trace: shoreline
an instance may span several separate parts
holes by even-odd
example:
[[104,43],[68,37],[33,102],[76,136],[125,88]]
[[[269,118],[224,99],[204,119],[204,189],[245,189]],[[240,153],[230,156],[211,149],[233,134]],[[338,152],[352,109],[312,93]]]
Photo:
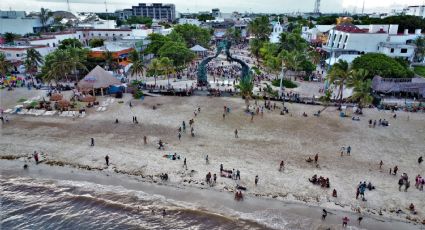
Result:
[[[139,190],[156,195],[161,195],[167,198],[195,205],[202,206],[199,208],[214,212],[214,214],[226,216],[225,210],[230,209],[240,214],[234,214],[230,217],[249,221],[253,221],[268,227],[273,227],[254,219],[251,219],[253,214],[264,209],[275,209],[281,211],[285,214],[288,214],[289,218],[299,218],[308,219],[314,223],[316,227],[313,229],[325,229],[329,226],[331,230],[338,227],[343,216],[347,216],[351,219],[350,223],[350,227],[373,229],[419,229],[422,224],[406,221],[400,218],[396,218],[385,216],[379,216],[366,212],[362,214],[363,220],[361,226],[358,225],[356,220],[359,215],[351,210],[326,208],[330,214],[325,222],[321,221],[321,212],[322,206],[309,202],[305,202],[294,200],[284,200],[278,199],[268,196],[261,196],[246,194],[244,201],[240,202],[234,201],[232,191],[198,187],[184,184],[164,183],[153,180],[153,176],[144,176],[132,174],[124,171],[105,171],[101,169],[86,167],[69,163],[59,165],[40,163],[39,165],[29,164],[28,171],[21,168],[24,162],[20,159],[6,160],[3,155],[0,161],[2,175],[24,176],[34,178],[42,177],[43,179],[81,181],[94,183],[103,185],[122,186],[128,189]],[[211,203],[211,199],[218,201],[217,204]],[[286,226],[273,226],[278,229]],[[252,211],[253,213],[246,213],[246,211]],[[223,193],[229,195],[223,197]]]

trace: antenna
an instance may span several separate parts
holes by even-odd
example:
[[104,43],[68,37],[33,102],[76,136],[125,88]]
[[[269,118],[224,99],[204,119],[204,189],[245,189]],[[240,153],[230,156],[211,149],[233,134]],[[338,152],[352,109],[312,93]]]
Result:
[[364,14],[364,12],[365,0],[363,0],[362,13],[363,16]]
[[315,14],[319,14],[320,12],[320,0],[315,0],[315,3],[313,13]]
[[106,0],[104,1],[106,14],[107,25],[107,29],[109,29],[109,16],[107,6],[107,1]]
[[67,8],[68,12],[71,12],[70,4],[69,0],[67,0]]

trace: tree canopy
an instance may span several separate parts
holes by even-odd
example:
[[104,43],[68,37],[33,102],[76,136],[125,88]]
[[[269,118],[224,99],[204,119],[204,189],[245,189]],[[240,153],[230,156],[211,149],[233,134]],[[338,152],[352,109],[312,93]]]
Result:
[[375,53],[370,53],[357,57],[352,63],[352,69],[364,69],[368,71],[368,78],[372,78],[376,75],[386,78],[404,78],[413,77],[414,73],[405,66],[401,64],[396,60],[383,54]]
[[147,26],[147,27],[151,27],[153,19],[149,17],[137,16],[133,16],[129,18],[123,23],[126,24],[130,25],[135,24],[143,24]]
[[204,47],[208,47],[208,44],[211,38],[211,35],[209,30],[199,27],[195,25],[185,24],[181,24],[183,25],[179,25],[175,26],[173,30],[177,33],[181,35],[185,42],[188,47],[192,47],[196,45],[200,45]]
[[200,21],[206,22],[208,20],[214,20],[215,18],[210,14],[201,14],[197,16],[197,19]]
[[267,41],[272,31],[269,20],[267,16],[263,16],[255,18],[253,21],[252,20],[249,24],[248,27],[249,32],[253,34],[256,38],[262,41]]
[[91,39],[89,43],[90,47],[94,48],[96,47],[100,47],[104,45],[104,40],[99,38],[95,38]]
[[62,41],[61,42],[58,48],[60,49],[75,48],[82,48],[83,46],[83,45],[78,39],[74,38],[67,38],[69,39],[65,39]]
[[401,15],[399,16],[392,16],[381,19],[382,18],[371,18],[367,16],[363,17],[359,17],[358,20],[353,21],[356,24],[397,24],[399,25],[398,30],[399,33],[403,33],[406,28],[410,31],[408,32],[414,32],[415,29],[422,29],[422,31],[425,31],[425,20],[420,17],[407,15]]
[[175,67],[178,68],[182,67],[189,62],[195,57],[195,55],[191,50],[186,47],[184,43],[175,42],[173,41],[168,41],[170,42],[166,42],[159,50],[158,53],[161,58],[165,57],[170,59]]

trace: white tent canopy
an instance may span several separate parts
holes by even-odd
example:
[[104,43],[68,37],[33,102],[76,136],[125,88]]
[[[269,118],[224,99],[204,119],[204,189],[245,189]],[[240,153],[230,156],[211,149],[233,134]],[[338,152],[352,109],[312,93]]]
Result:
[[207,51],[207,49],[199,45],[196,45],[191,48],[189,49],[195,52],[203,52]]

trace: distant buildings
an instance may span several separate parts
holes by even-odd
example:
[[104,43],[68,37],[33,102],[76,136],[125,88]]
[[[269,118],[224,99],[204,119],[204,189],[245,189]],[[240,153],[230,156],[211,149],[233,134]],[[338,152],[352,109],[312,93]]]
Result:
[[25,11],[0,11],[0,35],[8,32],[22,35],[30,33],[36,33],[41,31],[42,25],[40,20],[38,16],[28,17],[26,16]]
[[125,20],[133,16],[138,16],[149,17],[153,19],[164,21],[173,22],[176,18],[175,5],[173,4],[151,3],[153,4],[139,3],[139,5],[135,6],[134,7],[133,5],[131,9],[126,9],[118,11],[115,12],[116,16],[122,20]]
[[417,16],[424,18],[425,18],[425,5],[415,5],[413,6],[409,6],[403,10],[406,15]]
[[360,54],[373,52],[386,54],[391,57],[400,57],[407,60],[412,61],[415,51],[415,47],[413,42],[417,37],[422,36],[421,29],[416,29],[413,34],[406,30],[402,33],[398,33],[398,25],[369,25],[367,29],[362,26],[357,26],[350,23],[341,23],[329,31],[329,35],[326,42],[323,46],[323,50],[331,54],[332,56],[337,57],[343,54]]

